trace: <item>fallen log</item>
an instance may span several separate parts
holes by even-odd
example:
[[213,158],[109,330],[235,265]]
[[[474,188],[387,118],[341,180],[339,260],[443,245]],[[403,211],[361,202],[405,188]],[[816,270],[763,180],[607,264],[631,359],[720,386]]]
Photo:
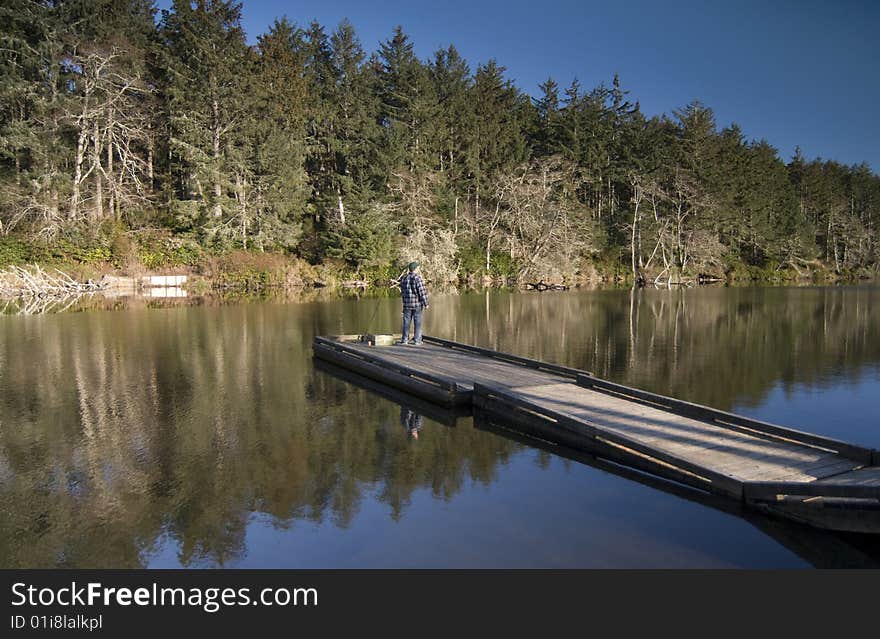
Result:
[[67,274],[55,269],[50,273],[38,265],[33,265],[29,267],[21,267],[12,265],[0,271],[0,296],[11,297],[30,297],[43,299],[52,298],[64,298],[101,291],[108,287],[108,283],[102,280],[81,282],[75,280]]
[[535,283],[526,283],[525,285],[527,290],[545,291],[550,290],[568,290],[569,286],[565,285],[549,283],[546,283],[542,281]]

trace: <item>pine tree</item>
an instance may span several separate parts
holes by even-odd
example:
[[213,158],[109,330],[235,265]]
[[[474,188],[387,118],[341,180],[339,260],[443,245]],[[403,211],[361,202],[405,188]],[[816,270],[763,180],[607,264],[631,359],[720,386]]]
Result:
[[489,196],[494,192],[494,177],[525,161],[530,153],[526,134],[532,113],[531,101],[516,89],[509,80],[504,79],[504,68],[498,65],[496,61],[492,60],[478,67],[468,96],[471,109],[470,128],[464,134],[466,164],[479,209],[479,199]]
[[370,201],[374,201],[384,182],[383,177],[377,173],[377,149],[379,142],[379,129],[378,125],[379,101],[373,94],[370,75],[364,66],[365,54],[352,25],[344,20],[334,32],[331,38],[331,61],[335,77],[334,100],[337,110],[336,118],[334,154],[334,176],[332,188],[337,196],[357,210],[364,210]]
[[391,172],[406,169],[413,173],[417,170],[433,168],[435,159],[434,149],[437,144],[436,119],[438,111],[437,97],[426,67],[415,57],[413,45],[399,25],[390,39],[379,45],[377,88],[381,103],[380,120],[384,133],[383,154],[386,168]]
[[62,137],[61,109],[65,98],[61,73],[61,61],[63,57],[63,31],[56,12],[49,4],[25,0],[11,0],[0,7],[0,27],[3,43],[0,53],[0,182],[0,234],[5,234],[20,225],[38,225],[56,230],[63,221],[60,200],[68,181],[61,168],[70,152]]
[[562,149],[561,139],[561,116],[560,111],[561,107],[558,84],[550,77],[539,86],[542,95],[534,101],[537,114],[537,130],[534,134],[534,143],[535,155],[539,157],[551,155],[558,152]]
[[[365,55],[352,25],[344,20],[326,42],[326,59],[322,52],[320,60],[328,66],[321,76],[326,80],[324,85],[312,83],[318,93],[314,105],[318,116],[313,119],[322,123],[322,127],[316,129],[318,142],[311,159],[310,170],[314,190],[313,199],[316,216],[316,251],[320,254],[344,258],[351,264],[363,265],[371,260],[364,247],[384,246],[383,242],[373,243],[366,241],[353,243],[353,236],[361,232],[372,233],[359,228],[372,225],[378,214],[372,210],[384,186],[385,174],[378,168],[379,126],[379,102],[374,89],[372,72],[364,63]],[[315,32],[310,38],[317,42],[320,36]],[[325,51],[322,47],[312,47],[312,51]],[[362,248],[352,253],[355,244]]]
[[439,170],[449,176],[449,182],[455,192],[460,190],[463,171],[464,132],[471,124],[469,120],[468,93],[471,85],[470,70],[467,63],[460,55],[455,47],[451,45],[447,48],[436,51],[430,69],[431,75],[438,101],[437,128],[437,141],[439,149]]
[[162,51],[162,92],[166,101],[168,140],[171,159],[171,207],[183,228],[194,225],[212,237],[234,206],[232,194],[234,180],[226,161],[230,135],[235,127],[240,125],[243,111],[242,69],[248,67],[246,46],[240,22],[241,5],[230,0],[173,0],[171,11],[163,11],[161,25]]
[[305,164],[306,142],[305,123],[307,107],[303,60],[299,49],[298,30],[285,19],[274,23],[269,32],[259,38],[254,73],[249,76],[247,115],[235,138],[237,154],[234,158],[235,192],[240,217],[242,244],[247,248],[249,240],[260,250],[277,247],[292,251],[299,246],[309,193]]

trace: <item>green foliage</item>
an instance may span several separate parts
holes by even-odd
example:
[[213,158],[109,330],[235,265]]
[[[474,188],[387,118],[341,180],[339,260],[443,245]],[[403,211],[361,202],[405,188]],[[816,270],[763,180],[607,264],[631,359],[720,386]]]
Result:
[[629,278],[631,274],[626,264],[626,257],[625,248],[613,244],[606,247],[605,249],[590,257],[590,262],[597,271],[613,281]]
[[490,274],[494,277],[500,277],[505,279],[517,277],[519,269],[519,263],[507,253],[501,252],[492,252],[490,259]]
[[48,245],[35,245],[35,254],[42,261],[52,262],[62,264],[71,263],[91,265],[109,262],[111,258],[111,249],[106,243],[106,238],[100,238],[96,240],[80,237],[75,238],[62,238]]
[[460,246],[457,256],[460,265],[461,273],[466,274],[473,275],[481,273],[485,273],[485,248],[470,244]]
[[175,199],[168,203],[168,212],[167,227],[173,231],[183,233],[197,231],[207,215],[205,202],[196,199],[188,200],[179,200]]
[[351,219],[344,225],[335,225],[329,229],[325,250],[327,256],[341,259],[356,271],[380,269],[387,266],[392,258],[392,239],[395,228],[393,220],[376,206],[358,214],[351,215]]
[[204,249],[197,243],[191,240],[186,240],[175,238],[165,238],[164,240],[140,246],[137,253],[140,262],[146,269],[151,270],[165,267],[182,266],[194,267],[199,265],[205,254]]
[[206,268],[215,285],[221,288],[239,289],[249,291],[257,291],[275,287],[283,287],[287,282],[289,263],[281,256],[256,252],[237,251],[213,258]]
[[[173,0],[159,17],[149,0],[82,0],[53,3],[8,0],[0,16],[0,263],[51,261],[129,269],[199,268],[216,253],[273,252],[333,263],[332,276],[393,276],[395,258],[417,237],[423,258],[442,257],[443,270],[481,275],[487,268],[492,277],[566,277],[582,263],[611,278],[709,273],[768,279],[826,271],[844,277],[880,266],[880,178],[867,165],[849,166],[796,156],[787,164],[765,140],[748,140],[735,124],[719,131],[712,109],[696,101],[661,117],[646,118],[617,76],[590,89],[573,80],[565,89],[549,77],[534,99],[515,86],[495,59],[471,68],[451,44],[422,61],[410,37],[398,26],[371,56],[347,20],[330,31],[317,22],[301,26],[281,18],[248,47],[238,2]],[[251,287],[275,281],[256,269],[230,278]],[[114,94],[113,109],[100,107]]]
[[84,238],[63,238],[51,243],[47,243],[36,241],[30,241],[20,238],[6,237],[0,239],[0,267],[11,265],[21,265],[31,263],[58,264],[83,264],[90,265],[110,262],[112,255],[111,247],[106,243],[106,238],[101,238],[97,240]]
[[521,265],[506,252],[490,251],[489,271],[486,270],[486,260],[485,247],[469,245],[460,248],[457,255],[462,275],[469,276],[477,276],[488,275],[493,278],[500,278],[504,279],[515,278]]
[[0,237],[0,268],[12,265],[23,265],[33,260],[33,253],[31,245],[20,238],[10,237]]

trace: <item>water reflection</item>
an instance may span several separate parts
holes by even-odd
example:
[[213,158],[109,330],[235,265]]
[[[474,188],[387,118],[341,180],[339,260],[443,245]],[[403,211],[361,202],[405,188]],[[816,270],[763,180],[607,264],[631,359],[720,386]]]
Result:
[[[312,368],[310,346],[313,335],[355,332],[374,314],[373,301],[337,300],[317,303],[145,308],[0,319],[0,567],[99,566],[184,565],[303,565],[289,550],[319,530],[310,551],[341,547],[349,550],[324,558],[324,565],[368,565],[351,547],[372,546],[379,565],[480,565],[484,555],[514,564],[523,556],[545,566],[561,560],[583,566],[598,561],[595,549],[582,548],[584,532],[573,533],[568,547],[559,532],[574,517],[564,504],[582,498],[588,485],[594,492],[579,512],[608,546],[602,561],[610,565],[648,565],[654,557],[685,565],[713,565],[726,551],[713,541],[697,555],[688,554],[693,532],[659,530],[619,506],[622,493],[648,511],[657,507],[657,491],[636,492],[622,477],[597,478],[592,467],[579,470],[549,451],[472,426],[471,419],[393,397]],[[620,382],[725,408],[748,404],[760,415],[769,393],[783,387],[795,401],[802,386],[835,390],[858,381],[876,392],[835,409],[833,418],[851,439],[877,447],[876,421],[880,363],[880,321],[876,288],[844,289],[737,289],[677,291],[605,291],[519,295],[505,292],[436,296],[426,317],[427,333],[587,369]],[[394,534],[418,525],[418,533],[455,525],[460,542],[439,548],[392,548]],[[639,527],[643,556],[616,538],[607,518]],[[379,300],[377,331],[398,326],[398,300]],[[790,560],[767,549],[743,553],[740,565],[778,565]],[[548,483],[559,502],[532,492]],[[547,538],[557,538],[557,555],[544,555]],[[410,414],[422,416],[414,439]],[[728,522],[729,536],[749,535]],[[257,541],[271,534],[274,546]],[[471,529],[478,521],[486,535]],[[704,517],[700,508],[686,516]]]
[[401,425],[404,429],[409,437],[414,439],[418,439],[418,435],[424,424],[422,415],[412,410],[404,405],[401,405],[400,420]]
[[345,528],[357,514],[363,492],[379,485],[379,500],[387,504],[392,517],[399,518],[416,486],[430,485],[439,499],[452,497],[466,477],[488,482],[494,478],[494,465],[510,446],[468,428],[409,447],[395,408],[310,373],[308,317],[318,309],[240,306],[215,309],[42,317],[2,324],[3,363],[0,462],[4,478],[0,493],[4,517],[0,523],[0,559],[4,566],[90,565],[129,566],[146,562],[158,537],[172,538],[179,547],[180,564],[229,564],[242,556],[247,519],[252,511],[266,512],[279,521],[328,519]]
[[411,414],[418,415],[423,426],[423,417],[450,427],[457,426],[459,419],[470,415],[471,411],[470,406],[459,406],[452,408],[443,407],[423,399],[398,390],[394,388],[340,367],[321,359],[313,359],[311,363],[316,371],[329,374],[331,379],[340,380],[346,383],[366,390],[374,395],[395,403],[401,407],[401,424],[408,433],[409,427],[404,423],[415,419]]
[[702,491],[629,468],[577,450],[520,434],[489,418],[478,416],[474,421],[475,426],[528,446],[550,452],[555,456],[571,460],[693,503],[741,518],[800,557],[816,568],[880,568],[880,541],[875,536],[852,533],[841,533],[814,528],[778,518],[770,517],[742,506],[737,502],[728,498]]

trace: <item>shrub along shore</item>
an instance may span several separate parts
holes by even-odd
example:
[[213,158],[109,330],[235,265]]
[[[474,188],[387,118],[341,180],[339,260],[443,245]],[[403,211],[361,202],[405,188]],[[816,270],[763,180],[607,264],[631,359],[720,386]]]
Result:
[[[387,284],[399,276],[406,265],[392,264],[385,268],[355,271],[343,261],[330,259],[318,264],[311,264],[299,257],[279,252],[234,250],[208,251],[195,242],[160,231],[134,239],[128,231],[79,244],[67,241],[46,244],[14,238],[0,238],[0,273],[9,272],[17,267],[37,266],[44,271],[62,274],[78,282],[99,282],[103,276],[139,278],[149,274],[188,275],[188,288],[199,293],[222,292],[258,293],[273,290],[295,290],[305,288],[325,288],[331,290]],[[643,271],[640,284],[691,284],[713,282],[732,284],[764,283],[769,284],[798,284],[844,282],[877,278],[877,273],[869,269],[850,269],[838,272],[817,260],[796,269],[763,269],[739,265],[726,271],[696,274],[683,271],[678,279],[657,269]],[[556,273],[554,277],[529,279],[498,269],[452,272],[437,277],[438,273],[430,273],[429,282],[442,287],[521,286],[534,282],[570,286],[633,285],[632,272],[624,265],[610,261],[584,260],[580,268],[571,272]]]

